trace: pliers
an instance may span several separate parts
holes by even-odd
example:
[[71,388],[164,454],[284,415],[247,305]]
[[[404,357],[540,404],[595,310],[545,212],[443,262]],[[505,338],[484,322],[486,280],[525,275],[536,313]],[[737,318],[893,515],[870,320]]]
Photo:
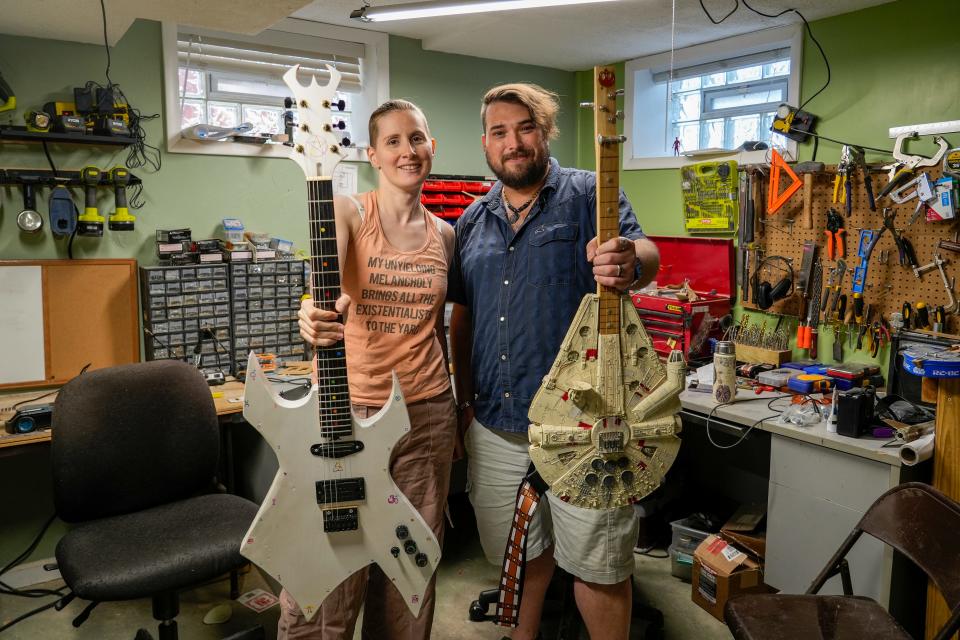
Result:
[[828,212],[826,229],[824,233],[826,237],[826,245],[828,258],[832,260],[845,257],[845,243],[844,239],[845,231],[845,226],[843,217],[834,208],[830,208]]
[[883,222],[884,228],[889,230],[893,238],[898,249],[899,257],[899,263],[901,266],[908,265],[912,267],[917,267],[918,263],[914,248],[908,239],[903,237],[897,230],[894,223],[896,212],[889,208],[884,208],[883,213]]
[[871,356],[875,358],[885,342],[890,342],[890,333],[884,320],[874,321],[872,326],[871,345]]

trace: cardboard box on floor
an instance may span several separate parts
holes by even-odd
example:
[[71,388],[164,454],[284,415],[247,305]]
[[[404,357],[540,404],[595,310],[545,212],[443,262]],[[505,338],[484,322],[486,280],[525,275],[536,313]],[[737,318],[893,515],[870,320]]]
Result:
[[765,557],[765,525],[761,526],[764,520],[766,511],[765,505],[755,504],[746,504],[741,506],[727,521],[721,528],[720,536],[729,542],[745,551],[762,564]]
[[695,550],[692,574],[692,601],[722,622],[724,607],[729,598],[746,593],[763,593],[769,590],[763,582],[763,575],[761,566],[742,551],[716,535],[709,535]]

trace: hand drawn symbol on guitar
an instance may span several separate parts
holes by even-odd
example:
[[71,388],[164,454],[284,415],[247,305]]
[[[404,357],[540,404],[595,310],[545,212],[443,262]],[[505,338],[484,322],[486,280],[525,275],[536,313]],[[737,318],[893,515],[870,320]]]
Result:
[[[639,500],[660,485],[679,448],[679,393],[683,389],[685,368],[681,351],[672,351],[666,365],[661,362],[629,296],[602,286],[597,293],[585,295],[564,339],[556,359],[530,406],[530,456],[540,475],[556,496],[579,507],[602,509],[620,507]],[[613,68],[599,66],[594,73],[597,186],[597,230],[598,244],[619,236],[619,146],[625,137],[617,135],[616,124],[622,112],[616,109],[616,98],[623,93],[613,89],[616,79]]]
[[[388,401],[377,414],[362,420],[353,416],[349,398],[344,343],[316,349],[318,384],[307,397],[292,402],[274,393],[253,352],[249,357],[243,417],[259,431],[277,455],[279,469],[242,546],[241,553],[281,582],[309,619],[317,612],[327,595],[349,575],[376,562],[402,595],[414,616],[421,610],[424,591],[440,560],[440,547],[434,533],[389,476],[390,455],[398,440],[409,430],[409,419],[396,374]],[[311,258],[311,292],[316,304],[330,308],[341,294],[331,176],[343,153],[332,128],[331,106],[337,104],[336,91],[341,74],[328,65],[329,82],[321,87],[313,76],[305,87],[298,79],[298,66],[287,71],[283,79],[294,95],[300,123],[294,134],[292,158],[303,168],[307,181]]]

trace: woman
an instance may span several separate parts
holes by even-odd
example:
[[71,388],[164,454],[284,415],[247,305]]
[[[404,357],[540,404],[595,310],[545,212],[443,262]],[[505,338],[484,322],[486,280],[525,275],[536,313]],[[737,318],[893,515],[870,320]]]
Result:
[[[454,245],[454,229],[428,212],[420,204],[421,187],[431,171],[435,147],[424,114],[415,104],[397,99],[381,105],[370,117],[368,158],[379,175],[377,190],[334,200],[343,294],[335,306],[345,317],[344,325],[337,322],[336,313],[316,308],[310,300],[304,300],[299,313],[300,334],[315,346],[328,346],[344,338],[353,411],[360,419],[374,415],[385,402],[392,387],[391,371],[397,372],[411,421],[411,431],[398,442],[391,464],[391,476],[441,540],[456,424],[456,409],[448,376],[444,322],[447,270]],[[424,640],[430,637],[435,600],[433,579],[426,592],[420,617],[414,618],[398,592],[375,564],[351,576],[326,598],[319,612],[307,623],[291,595],[282,591],[278,640],[306,638],[327,640],[352,639],[359,609],[364,605],[363,638]]]

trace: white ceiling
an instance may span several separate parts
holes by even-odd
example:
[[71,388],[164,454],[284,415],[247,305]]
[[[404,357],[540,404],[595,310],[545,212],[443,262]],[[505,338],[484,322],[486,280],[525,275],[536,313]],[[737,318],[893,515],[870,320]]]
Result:
[[[575,6],[566,6],[394,22],[362,24],[349,18],[350,11],[361,7],[361,0],[217,0],[106,0],[109,42],[114,45],[136,18],[170,21],[224,31],[253,34],[291,15],[321,22],[369,29],[422,40],[424,49],[578,71],[602,64],[670,50],[671,44],[671,0],[632,0]],[[93,43],[103,42],[100,0],[0,0],[1,33]],[[800,20],[792,13],[777,19],[763,18],[742,7],[721,25],[712,25],[704,14],[698,0],[676,0],[675,47],[684,47]],[[760,9],[775,14],[769,5],[794,6],[810,21],[885,3],[891,0],[763,0]],[[735,0],[703,0],[717,18],[730,9]],[[370,0],[373,5],[406,3],[416,0]]]
[[[362,6],[362,0],[316,0],[293,15],[297,17],[346,26],[354,26],[422,40],[424,49],[571,70],[582,70],[601,64],[625,60],[649,54],[669,51],[671,47],[671,0],[624,0],[594,4],[520,10],[361,25],[349,17],[350,11]],[[679,48],[800,21],[793,13],[777,19],[763,18],[742,7],[720,25],[712,25],[696,0],[676,0],[675,47]],[[892,0],[761,0],[750,3],[756,8],[769,14],[778,13],[770,6],[795,7],[809,21],[850,12]],[[714,17],[721,18],[734,4],[735,0],[703,0]],[[371,5],[402,4],[418,0],[370,0]]]

